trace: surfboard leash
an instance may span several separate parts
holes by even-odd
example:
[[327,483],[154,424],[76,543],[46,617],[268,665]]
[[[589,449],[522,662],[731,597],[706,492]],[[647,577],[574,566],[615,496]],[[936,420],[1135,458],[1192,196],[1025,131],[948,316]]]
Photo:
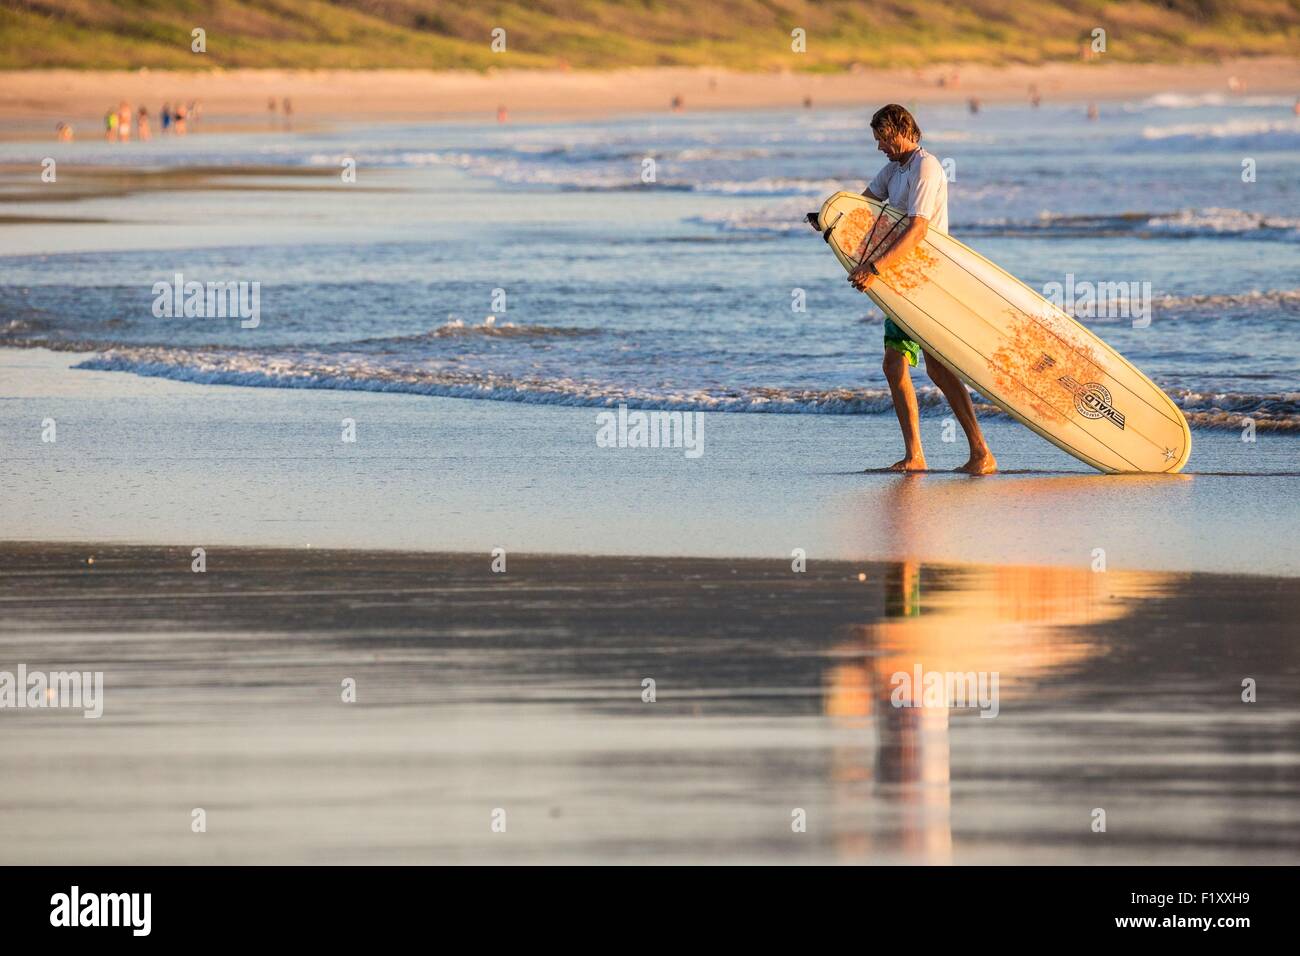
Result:
[[[898,227],[908,217],[900,217],[883,236],[875,248],[877,249],[881,248]],[[859,259],[859,265],[870,260],[872,249],[868,248]],[[883,215],[888,208],[888,204],[882,204],[881,215]]]

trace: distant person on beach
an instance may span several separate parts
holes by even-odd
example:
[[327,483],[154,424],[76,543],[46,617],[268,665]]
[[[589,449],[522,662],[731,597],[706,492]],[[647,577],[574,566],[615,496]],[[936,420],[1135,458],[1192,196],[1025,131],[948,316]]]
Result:
[[178,103],[174,110],[173,119],[173,130],[176,135],[186,135],[186,106],[182,103]]
[[293,108],[289,97],[284,97],[282,101],[282,113],[284,118],[283,125],[288,130],[291,126],[291,119],[293,112]]
[[169,102],[165,102],[162,107],[161,112],[161,131],[164,135],[169,132],[172,124],[173,115],[171,106]]
[[139,108],[137,116],[137,125],[139,140],[144,141],[151,139],[151,133],[147,108],[143,107]]
[[[848,276],[849,283],[865,293],[880,274],[903,260],[926,236],[930,228],[943,233],[948,232],[947,179],[939,160],[920,146],[921,132],[911,113],[899,104],[888,104],[875,113],[870,124],[878,148],[890,160],[870,182],[863,195],[907,212],[907,228],[892,246],[874,253]],[[957,376],[887,317],[884,323],[884,371],[904,439],[905,457],[889,467],[898,471],[922,471],[927,469],[919,431],[919,410],[909,371],[924,352],[926,372],[944,395],[965,432],[970,450],[970,459],[956,470],[974,474],[987,474],[996,470],[996,463],[979,426],[970,394]],[[810,213],[810,221],[817,226],[817,213]]]
[[508,121],[508,112],[507,108],[503,103],[497,107],[497,122],[502,125]]
[[1099,119],[1099,110],[1096,103],[1089,103],[1087,109],[1087,119],[1090,121],[1095,121]]
[[72,126],[65,122],[59,122],[56,127],[56,140],[63,142],[73,141],[74,137],[74,132]]
[[1029,101],[1032,108],[1038,108],[1041,102],[1041,98],[1036,84],[1031,84],[1029,87]]
[[121,141],[129,141],[131,137],[132,111],[130,104],[124,100],[119,103],[118,118],[118,139]]
[[118,111],[111,107],[105,115],[105,140],[114,141],[117,139],[117,128],[119,116]]
[[684,108],[684,100],[681,94],[675,94],[671,100],[671,110],[674,112],[681,112]]
[[979,114],[980,108],[980,100],[974,96],[968,99],[968,106],[969,112],[973,115]]

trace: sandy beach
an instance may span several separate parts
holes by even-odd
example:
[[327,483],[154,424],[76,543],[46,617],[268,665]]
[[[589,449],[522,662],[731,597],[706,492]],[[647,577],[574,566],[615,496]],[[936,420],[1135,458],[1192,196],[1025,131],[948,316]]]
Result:
[[136,103],[181,99],[201,101],[205,127],[214,130],[258,130],[264,127],[267,98],[292,101],[295,123],[306,128],[360,122],[487,118],[503,105],[517,122],[667,111],[672,97],[681,95],[688,111],[798,108],[807,96],[820,107],[866,106],[884,102],[965,104],[972,96],[989,103],[1024,102],[1033,83],[1047,102],[1103,101],[1177,91],[1183,94],[1228,93],[1230,78],[1237,78],[1239,94],[1300,95],[1300,63],[1290,58],[1253,58],[1200,64],[1061,63],[996,67],[972,64],[937,64],[922,70],[887,71],[868,69],[842,73],[737,73],[719,69],[671,68],[573,72],[500,70],[481,72],[389,70],[359,71],[218,70],[205,72],[44,70],[7,72],[0,90],[0,119],[9,137],[49,130],[61,119],[97,136],[103,111],[121,99]]

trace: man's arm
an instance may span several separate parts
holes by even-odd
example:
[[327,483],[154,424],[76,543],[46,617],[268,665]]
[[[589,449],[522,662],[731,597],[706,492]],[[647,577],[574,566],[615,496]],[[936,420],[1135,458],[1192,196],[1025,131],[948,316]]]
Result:
[[904,232],[890,248],[862,263],[849,274],[848,281],[860,291],[865,291],[876,277],[870,266],[874,265],[877,272],[884,272],[907,256],[928,234],[928,220],[922,216],[912,216],[909,220]]
[[914,216],[909,219],[908,224],[904,232],[892,246],[880,254],[873,256],[872,260],[878,271],[885,271],[906,257],[917,245],[924,240],[928,232],[928,220],[922,216]]
[[922,161],[916,182],[910,192],[907,211],[910,218],[904,233],[891,248],[874,257],[876,268],[880,271],[884,271],[896,265],[909,254],[927,236],[930,217],[938,214],[945,182],[944,174],[940,165],[934,157],[926,155]]
[[880,202],[886,202],[885,198],[877,195],[868,187],[863,191],[862,195],[867,198]]

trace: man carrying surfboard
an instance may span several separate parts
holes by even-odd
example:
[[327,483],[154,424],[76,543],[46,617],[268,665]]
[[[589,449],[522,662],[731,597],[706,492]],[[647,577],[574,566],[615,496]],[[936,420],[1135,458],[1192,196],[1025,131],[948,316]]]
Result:
[[[849,283],[865,293],[880,274],[905,259],[925,238],[929,229],[948,232],[947,179],[939,161],[920,146],[921,130],[908,110],[897,104],[888,104],[875,113],[870,124],[879,150],[890,160],[871,181],[862,195],[907,212],[908,220],[904,232],[892,245],[871,255],[847,276]],[[928,376],[945,396],[967,437],[970,459],[956,470],[974,474],[987,474],[996,470],[996,462],[981,432],[969,391],[956,375],[887,317],[884,324],[884,370],[904,439],[905,457],[889,467],[901,471],[919,471],[927,469],[919,432],[919,412],[909,370],[924,352]],[[810,219],[816,225],[816,213]]]

